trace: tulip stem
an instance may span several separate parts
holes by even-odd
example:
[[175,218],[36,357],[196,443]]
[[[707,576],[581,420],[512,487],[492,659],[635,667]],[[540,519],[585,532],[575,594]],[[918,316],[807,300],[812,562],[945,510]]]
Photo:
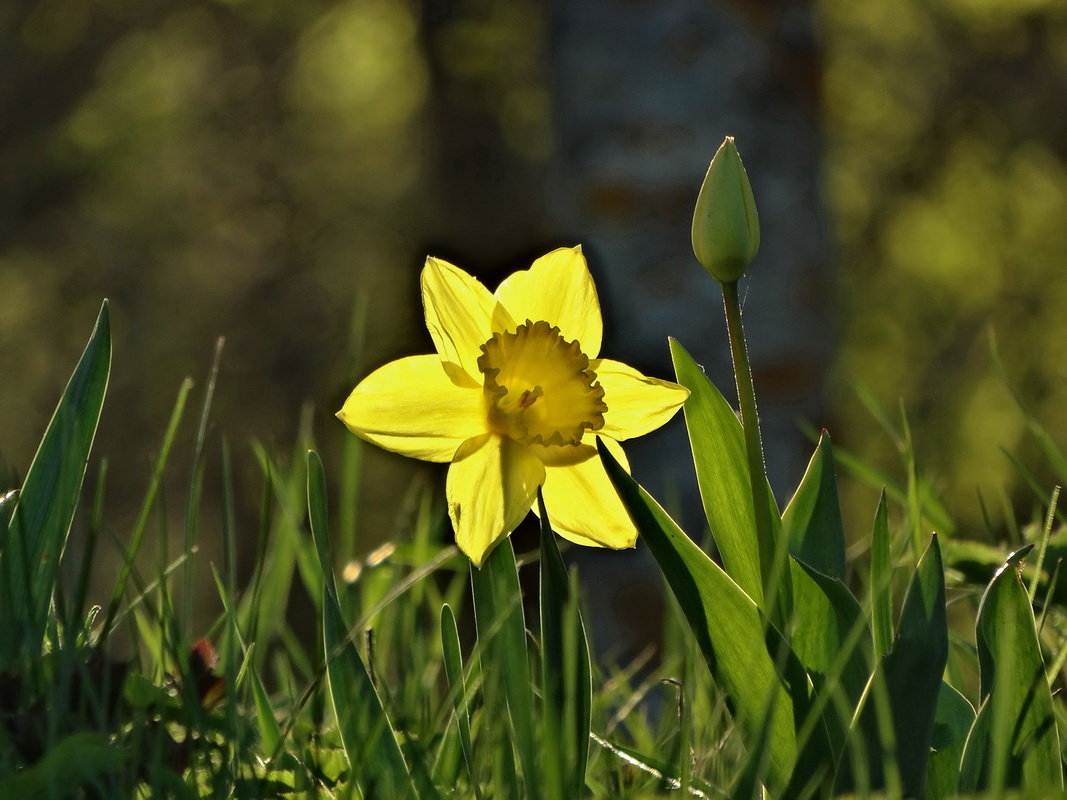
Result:
[[750,364],[742,324],[737,281],[721,283],[735,379],[745,441],[764,595],[766,610],[770,614],[777,587],[775,579],[777,556],[771,522],[771,503]]

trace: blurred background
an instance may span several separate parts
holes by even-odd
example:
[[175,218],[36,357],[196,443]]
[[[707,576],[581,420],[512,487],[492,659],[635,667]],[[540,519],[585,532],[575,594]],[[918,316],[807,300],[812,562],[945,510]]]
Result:
[[[138,505],[180,381],[191,374],[202,393],[218,336],[225,338],[209,444],[205,516],[215,514],[219,440],[230,441],[239,473],[255,473],[250,440],[287,453],[306,418],[334,478],[345,430],[332,416],[358,378],[387,360],[432,349],[421,320],[417,276],[426,253],[447,257],[490,284],[558,245],[584,244],[608,321],[604,353],[662,377],[671,376],[666,337],[681,339],[729,399],[734,398],[718,290],[689,252],[690,213],[708,161],[725,134],[735,134],[754,186],[765,244],[741,287],[772,476],[780,504],[788,500],[812,446],[800,423],[830,429],[837,445],[900,479],[898,447],[871,417],[872,404],[898,422],[905,407],[919,457],[960,528],[982,525],[976,493],[994,496],[993,525],[1005,507],[1032,509],[1035,497],[1002,449],[1029,463],[1024,421],[990,362],[990,331],[995,331],[1011,386],[1062,441],[1066,434],[1067,281],[1061,278],[1067,246],[1067,6],[1057,0],[347,0],[4,0],[0,12],[0,457],[9,476],[23,474],[103,299],[110,297],[115,342],[112,382],[95,454],[108,457],[107,518],[120,537]],[[637,478],[674,504],[693,536],[702,525],[681,422],[629,448]],[[369,549],[396,531],[396,490],[417,475],[441,483],[444,471],[365,448],[360,541]],[[845,497],[856,540],[869,529],[876,491],[862,486]],[[612,563],[623,581],[643,582],[640,555]],[[240,502],[255,510],[260,486],[254,476],[238,486]],[[195,435],[195,413],[181,431],[187,450]],[[640,608],[643,588],[620,593]],[[1038,485],[1052,484],[1035,464]]]

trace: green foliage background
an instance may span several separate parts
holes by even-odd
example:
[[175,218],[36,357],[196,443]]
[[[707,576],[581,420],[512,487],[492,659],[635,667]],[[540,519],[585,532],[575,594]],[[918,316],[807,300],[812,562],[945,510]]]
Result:
[[[1067,430],[1064,377],[1067,336],[1062,310],[1067,294],[1062,275],[1067,247],[1067,134],[1063,112],[1067,98],[1067,8],[1051,0],[905,0],[869,3],[823,0],[818,6],[827,36],[825,81],[826,186],[837,228],[840,250],[839,278],[846,316],[838,366],[838,403],[842,432],[852,437],[871,421],[848,384],[858,380],[895,416],[899,399],[907,407],[921,461],[935,475],[953,513],[972,528],[980,524],[974,492],[981,492],[998,518],[1001,487],[1017,501],[1033,502],[1017,471],[999,447],[1028,461],[1025,425],[1001,379],[991,367],[988,333],[995,332],[1011,386],[1060,441]],[[889,463],[891,442],[864,435],[854,446],[877,463]]]
[[[413,280],[426,249],[465,258],[489,279],[514,267],[516,256],[556,242],[545,208],[544,174],[554,158],[546,3],[453,2],[445,19],[438,4],[393,0],[295,2],[228,0],[190,4],[156,0],[11,0],[0,13],[0,283],[0,376],[21,391],[0,393],[0,459],[23,471],[90,316],[103,295],[114,300],[117,362],[110,403],[123,412],[103,415],[102,442],[155,442],[182,376],[205,374],[216,335],[228,337],[216,418],[229,437],[291,441],[302,404],[312,397],[319,412],[337,407],[361,367],[425,347]],[[976,522],[972,494],[1006,485],[1016,502],[1030,495],[998,447],[1025,454],[1023,421],[989,363],[986,331],[995,327],[1012,383],[1054,433],[1067,430],[1063,385],[1062,257],[1067,250],[1067,92],[1067,10],[1054,0],[819,0],[810,7],[820,34],[826,191],[839,241],[835,283],[844,317],[833,392],[836,441],[879,464],[896,463],[891,441],[870,436],[870,420],[850,387],[855,380],[891,411],[901,400],[909,411],[919,452],[963,522]],[[112,511],[120,512],[125,489],[143,484],[141,471],[120,465],[111,474]],[[362,303],[368,336],[358,357],[345,347],[352,309]],[[368,471],[396,472],[397,461],[371,452]],[[391,510],[368,526],[381,531],[393,524]],[[329,413],[316,413],[315,426],[332,425]]]

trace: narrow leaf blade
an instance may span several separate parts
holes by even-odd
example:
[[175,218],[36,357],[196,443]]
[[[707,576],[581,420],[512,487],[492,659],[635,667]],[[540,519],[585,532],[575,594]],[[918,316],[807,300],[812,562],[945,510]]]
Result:
[[737,585],[762,608],[763,596],[759,549],[753,509],[743,430],[735,411],[681,344],[671,339],[670,348],[678,382],[692,393],[683,408],[700,494],[709,526],[726,571]]
[[526,796],[539,796],[540,775],[539,758],[534,721],[532,683],[529,664],[522,601],[514,552],[510,539],[505,539],[489,555],[480,569],[472,568],[471,572],[478,637],[484,644],[482,664],[486,683],[498,681],[502,687],[526,785]]
[[927,763],[933,731],[935,714],[948,654],[948,635],[943,564],[937,537],[933,536],[927,551],[920,560],[906,594],[893,648],[879,665],[872,679],[849,750],[843,760],[838,786],[858,780],[864,788],[883,789],[898,783],[905,797],[920,797],[926,782]]
[[355,777],[365,797],[394,797],[415,800],[419,797],[392,727],[358,649],[348,640],[333,574],[326,523],[327,512],[325,478],[321,461],[315,451],[309,451],[307,462],[307,489],[309,517],[323,579],[323,639],[327,663],[328,686],[343,745]]
[[539,491],[541,551],[541,598],[542,689],[544,704],[546,766],[556,763],[559,798],[578,798],[584,793],[591,718],[591,672],[589,648],[577,597],[573,591]]
[[[28,656],[36,657],[39,652],[60,561],[78,502],[90,451],[96,432],[109,379],[111,356],[111,340],[108,303],[104,300],[91,336],[53,414],[21,488],[6,539],[3,543],[4,579],[9,582],[8,593],[12,601],[25,605],[25,614],[14,614],[27,623],[23,641]],[[11,618],[11,610],[3,616]]]
[[1014,788],[1045,791],[1063,788],[1062,762],[1054,706],[1040,650],[1032,607],[1020,577],[1020,563],[1033,547],[1028,546],[1010,556],[991,581],[981,601],[976,626],[983,707],[967,742],[961,785],[963,789]]
[[714,677],[725,687],[735,707],[737,720],[750,746],[757,743],[766,748],[766,760],[763,764],[765,782],[775,795],[788,785],[798,758],[794,701],[769,652],[765,636],[773,631],[751,598],[674,523],[663,509],[621,468],[606,448],[600,447],[600,455],[609,476],[638,529],[656,559],[691,628]]
[[790,553],[809,566],[830,577],[845,580],[845,537],[837,491],[833,454],[829,435],[823,431],[816,449],[793,497],[782,515],[782,531],[788,537]]

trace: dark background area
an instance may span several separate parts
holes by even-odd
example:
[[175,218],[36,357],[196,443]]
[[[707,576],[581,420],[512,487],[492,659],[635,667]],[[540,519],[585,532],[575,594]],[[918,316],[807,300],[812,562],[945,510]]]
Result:
[[[896,448],[857,398],[857,385],[893,414],[906,407],[920,456],[961,528],[979,527],[978,491],[1027,513],[1036,500],[1000,448],[1034,461],[1022,418],[990,364],[987,333],[995,329],[1013,386],[1061,441],[1067,429],[1064,383],[1067,227],[1067,7],[1053,0],[763,0],[560,0],[351,0],[344,2],[273,0],[5,0],[0,14],[0,457],[12,475],[23,474],[103,297],[112,299],[115,365],[95,454],[109,458],[106,515],[116,536],[126,535],[181,380],[192,374],[201,392],[218,335],[226,338],[211,430],[205,520],[219,514],[216,467],[222,435],[234,448],[242,504],[255,510],[259,492],[250,440],[288,454],[304,412],[333,477],[345,430],[332,416],[358,378],[386,360],[431,349],[418,302],[418,271],[427,252],[450,259],[490,284],[556,246],[583,243],[601,293],[607,324],[604,354],[669,378],[668,335],[681,339],[729,398],[733,397],[718,291],[688,249],[691,211],[707,163],[725,134],[737,135],[760,209],[764,246],[742,289],[773,483],[784,504],[811,447],[797,422],[830,428],[836,443],[898,477]],[[628,449],[637,477],[675,505],[694,536],[700,527],[683,428],[679,422]],[[366,448],[359,541],[369,550],[396,530],[396,487],[444,471]],[[853,537],[865,536],[876,491],[860,487],[845,497]],[[630,603],[644,606],[640,556],[613,562]],[[186,485],[189,465],[178,458],[171,471],[175,488]],[[192,414],[182,433],[186,452],[196,432]],[[206,558],[212,551],[209,523],[202,526]],[[180,521],[180,487],[170,508]]]

